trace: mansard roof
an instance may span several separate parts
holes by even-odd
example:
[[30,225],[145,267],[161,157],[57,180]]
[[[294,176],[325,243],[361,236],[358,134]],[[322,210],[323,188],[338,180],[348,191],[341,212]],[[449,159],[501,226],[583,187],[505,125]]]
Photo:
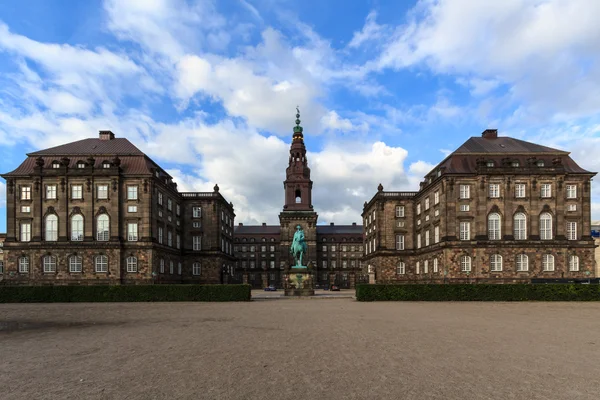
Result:
[[262,225],[239,225],[235,227],[234,231],[235,235],[265,235],[280,234],[280,225],[268,225],[264,224]]
[[509,137],[497,137],[493,138],[481,137],[471,137],[456,150],[452,154],[472,154],[489,153],[516,154],[523,153],[527,154],[534,153],[548,153],[558,155],[568,155],[568,152]]
[[335,225],[331,224],[329,225],[317,225],[317,235],[322,235],[345,234],[350,234],[363,235],[363,225]]
[[119,155],[117,156],[133,155],[142,156],[145,154],[134,145],[127,138],[116,138],[108,140],[104,140],[97,138],[89,138],[57,146],[27,154],[29,156],[74,156],[78,155],[95,156],[103,155],[112,156]]

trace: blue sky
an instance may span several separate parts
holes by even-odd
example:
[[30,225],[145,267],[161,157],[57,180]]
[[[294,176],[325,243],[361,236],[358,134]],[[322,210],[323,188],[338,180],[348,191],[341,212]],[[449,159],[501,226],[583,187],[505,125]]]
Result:
[[[296,105],[300,106],[314,185],[313,202],[323,224],[359,222],[363,201],[370,199],[381,181],[386,190],[416,190],[424,174],[466,140],[488,128],[499,128],[499,133],[567,150],[580,165],[592,171],[600,171],[600,26],[594,19],[600,12],[600,2],[593,0],[512,0],[477,2],[469,0],[379,1],[190,0],[25,0],[0,6],[0,172],[12,171],[24,158],[26,152],[97,135],[98,130],[111,129],[119,137],[127,137],[173,175],[181,190],[206,191],[218,183],[223,194],[235,205],[238,223],[275,223],[283,202],[283,182]],[[5,183],[0,181],[0,231],[5,229]],[[600,219],[600,191],[593,185],[593,219]]]

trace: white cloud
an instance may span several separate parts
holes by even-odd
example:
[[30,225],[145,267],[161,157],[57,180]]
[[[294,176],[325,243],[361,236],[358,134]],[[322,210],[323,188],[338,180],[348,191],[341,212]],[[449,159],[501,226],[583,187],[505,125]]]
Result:
[[386,29],[386,27],[376,23],[377,14],[375,11],[371,11],[368,15],[364,26],[361,31],[355,32],[351,41],[349,42],[348,47],[353,48],[359,47],[365,43],[382,38]]
[[4,182],[0,182],[0,208],[2,208],[6,207],[6,186]]
[[353,126],[350,120],[346,119],[342,119],[335,111],[331,110],[325,115],[321,119],[321,123],[325,129],[337,130],[344,131],[352,131],[354,127]]

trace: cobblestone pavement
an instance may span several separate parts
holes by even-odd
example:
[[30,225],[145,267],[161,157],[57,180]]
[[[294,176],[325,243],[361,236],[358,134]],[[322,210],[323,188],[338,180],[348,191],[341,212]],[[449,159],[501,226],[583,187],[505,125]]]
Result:
[[600,303],[360,303],[347,298],[327,301],[259,301],[244,303],[0,304],[0,386],[2,399],[415,399],[600,399]]

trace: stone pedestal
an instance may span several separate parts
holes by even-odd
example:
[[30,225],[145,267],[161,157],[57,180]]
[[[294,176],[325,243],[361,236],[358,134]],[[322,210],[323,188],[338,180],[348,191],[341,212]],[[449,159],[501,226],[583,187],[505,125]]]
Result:
[[311,268],[310,268],[304,266],[302,267],[287,268],[285,272],[286,276],[284,291],[285,296],[310,296],[314,295],[314,276]]

